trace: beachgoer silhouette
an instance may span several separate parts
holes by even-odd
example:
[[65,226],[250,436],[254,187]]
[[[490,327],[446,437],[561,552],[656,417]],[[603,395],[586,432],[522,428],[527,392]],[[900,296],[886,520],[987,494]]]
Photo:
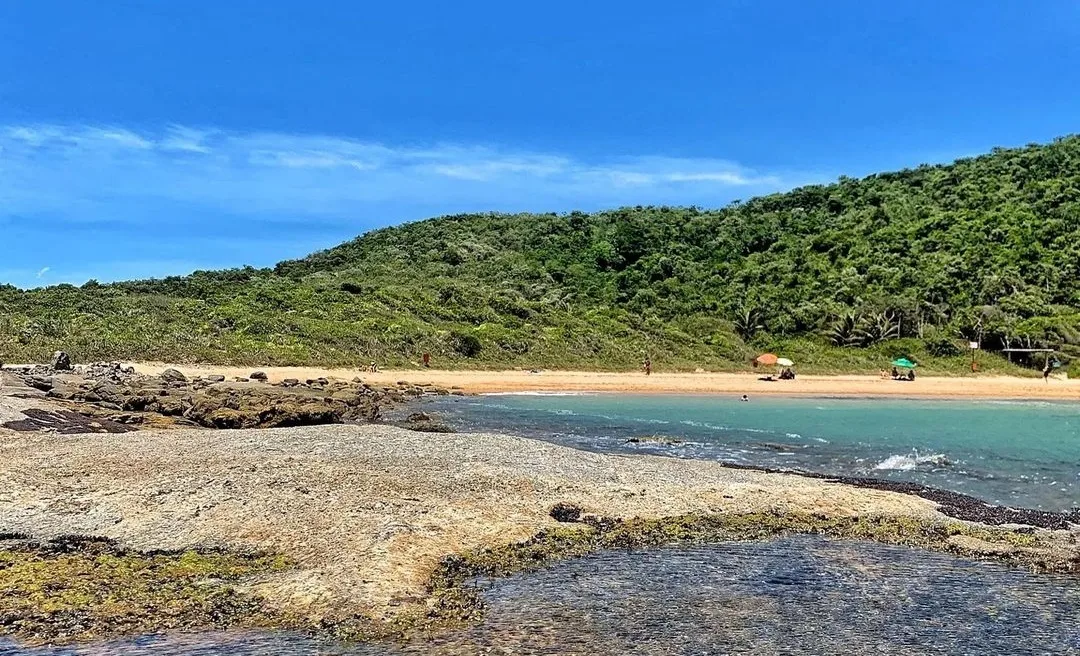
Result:
[[913,369],[908,371],[907,378],[910,382],[915,380],[915,373]]
[[646,376],[651,375],[651,369],[652,367],[650,358],[646,357],[643,362],[642,367],[644,371]]
[[892,372],[892,378],[897,380],[900,376],[898,371],[896,367],[893,367]]
[[430,368],[430,354],[425,352],[422,357],[423,362],[423,366],[426,368]]
[[748,402],[749,400],[748,396],[744,394],[741,398],[740,400],[743,402]]
[[1048,379],[1051,372],[1052,368],[1050,361],[1049,362],[1048,358],[1042,371],[1044,382],[1048,383]]

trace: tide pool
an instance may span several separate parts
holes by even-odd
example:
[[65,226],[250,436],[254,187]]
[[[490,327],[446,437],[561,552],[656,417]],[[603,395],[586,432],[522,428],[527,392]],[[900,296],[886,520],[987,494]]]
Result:
[[402,644],[343,644],[296,634],[265,632],[212,632],[158,636],[64,648],[22,648],[0,640],[0,656],[232,656],[293,655],[378,656],[515,654],[522,656],[642,654],[696,656],[719,654],[1011,654],[1077,654],[1080,650],[1080,591],[1073,576],[1037,575],[1018,569],[917,550],[855,541],[843,542],[808,536],[795,536],[762,543],[745,542],[598,553],[506,579],[479,582],[488,610],[481,624]]

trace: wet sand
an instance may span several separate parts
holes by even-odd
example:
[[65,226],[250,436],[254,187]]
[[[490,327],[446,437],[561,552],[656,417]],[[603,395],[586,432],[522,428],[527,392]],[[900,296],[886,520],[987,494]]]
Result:
[[1080,401],[1080,380],[1028,378],[997,376],[934,377],[922,375],[912,382],[853,375],[827,376],[800,375],[793,381],[760,381],[758,373],[655,373],[649,377],[637,372],[605,372],[543,371],[535,374],[525,371],[386,370],[373,374],[357,369],[323,369],[303,367],[250,368],[134,363],[139,372],[158,373],[171,365],[189,375],[223,374],[227,376],[246,376],[257,369],[266,372],[272,382],[287,378],[305,379],[323,377],[351,378],[358,376],[370,383],[391,384],[399,380],[456,388],[472,393],[577,392],[621,392],[654,393],[811,396],[830,397],[877,397],[955,399],[1031,399]]

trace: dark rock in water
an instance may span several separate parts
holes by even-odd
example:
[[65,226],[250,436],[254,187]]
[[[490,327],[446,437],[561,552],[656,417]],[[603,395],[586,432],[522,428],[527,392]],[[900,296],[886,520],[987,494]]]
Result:
[[205,380],[210,381],[208,382],[215,383],[224,382],[227,378],[223,375],[217,374],[214,374],[206,376]]
[[256,371],[251,373],[249,377],[252,380],[260,381],[264,381],[268,380],[268,375],[264,372],[260,371]]
[[415,412],[408,416],[407,420],[411,422],[431,421],[431,416],[426,413],[422,412]]
[[187,382],[188,380],[186,376],[181,372],[173,368],[168,368],[159,375],[161,379],[168,382]]
[[72,364],[69,356],[66,352],[60,351],[56,351],[53,356],[50,365],[53,370],[60,371],[67,371],[72,369]]
[[780,452],[791,452],[797,449],[801,449],[806,448],[807,445],[802,445],[766,442],[756,443],[756,446],[768,450]]
[[575,505],[567,503],[558,503],[549,511],[549,515],[558,522],[571,523],[580,521],[584,511],[579,507]]
[[673,446],[685,444],[683,440],[661,435],[652,435],[648,436],[632,437],[627,439],[624,443],[631,444],[657,444]]

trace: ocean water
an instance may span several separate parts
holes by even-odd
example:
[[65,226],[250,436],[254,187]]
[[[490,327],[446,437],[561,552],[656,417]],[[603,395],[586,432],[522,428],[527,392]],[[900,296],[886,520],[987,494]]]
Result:
[[1075,577],[1035,575],[1021,570],[910,549],[797,535],[764,543],[742,543],[601,553],[506,579],[479,582],[489,611],[481,625],[402,645],[343,645],[299,635],[261,632],[155,636],[83,647],[23,649],[0,643],[0,656],[131,656],[151,653],[166,656],[345,655],[368,656],[513,654],[520,656],[567,654],[611,655],[858,654],[1080,654],[1080,588]]
[[641,452],[839,475],[911,481],[971,495],[998,504],[1059,511],[1080,507],[1080,403],[777,398],[760,396],[743,403],[738,397],[697,395],[590,394],[556,395],[527,394],[437,398],[425,407],[459,430],[501,432],[543,439],[578,448],[606,452]]

